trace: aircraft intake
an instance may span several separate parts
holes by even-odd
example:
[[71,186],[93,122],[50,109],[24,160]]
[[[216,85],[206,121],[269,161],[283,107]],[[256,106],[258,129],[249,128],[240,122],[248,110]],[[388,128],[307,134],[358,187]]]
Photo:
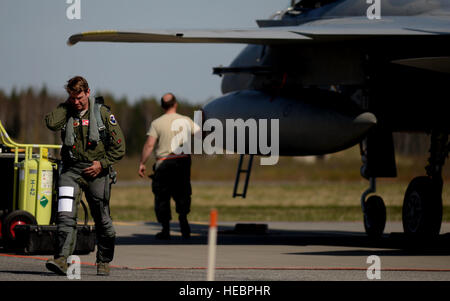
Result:
[[[204,106],[203,111],[203,129],[206,133],[204,140],[216,140],[214,145],[226,150],[226,153],[257,154],[267,155],[268,148],[278,144],[278,155],[318,155],[336,152],[350,147],[358,143],[377,122],[376,118],[372,113],[362,111],[355,103],[335,92],[318,89],[303,89],[292,95],[272,95],[264,91],[250,90],[244,90],[230,93],[216,99]],[[244,147],[240,142],[245,141]],[[209,134],[215,136],[208,138]]]

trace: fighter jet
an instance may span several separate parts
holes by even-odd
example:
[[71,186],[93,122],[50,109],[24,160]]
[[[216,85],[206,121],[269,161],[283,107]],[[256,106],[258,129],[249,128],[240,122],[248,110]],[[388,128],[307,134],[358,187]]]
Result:
[[279,119],[279,154],[287,156],[320,155],[336,152],[360,144],[362,160],[361,176],[369,180],[369,188],[361,194],[361,203],[366,233],[373,237],[381,237],[386,223],[386,208],[382,198],[376,194],[376,179],[382,177],[395,177],[397,172],[393,139],[393,132],[424,132],[430,134],[431,147],[424,174],[413,179],[409,184],[404,197],[402,217],[404,232],[414,237],[439,235],[443,214],[442,196],[443,182],[441,172],[449,150],[448,137],[450,126],[446,104],[450,79],[450,0],[302,0],[291,2],[290,7],[277,13],[270,19],[257,21],[255,29],[227,30],[119,31],[93,31],[72,35],[68,41],[69,46],[81,42],[206,43],[241,43],[247,45],[228,67],[214,67],[213,73],[222,76],[222,96],[205,105],[203,109],[205,119]]

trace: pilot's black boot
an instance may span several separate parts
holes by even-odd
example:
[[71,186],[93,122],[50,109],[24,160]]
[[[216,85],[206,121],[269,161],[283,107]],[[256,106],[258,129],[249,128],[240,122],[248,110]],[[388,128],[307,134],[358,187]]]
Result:
[[162,225],[162,231],[157,233],[155,236],[156,239],[165,240],[169,240],[170,238],[170,222],[168,221],[166,221],[161,223]]
[[179,216],[180,230],[183,238],[190,238],[191,232],[191,230],[188,222],[187,217],[186,215],[181,215]]

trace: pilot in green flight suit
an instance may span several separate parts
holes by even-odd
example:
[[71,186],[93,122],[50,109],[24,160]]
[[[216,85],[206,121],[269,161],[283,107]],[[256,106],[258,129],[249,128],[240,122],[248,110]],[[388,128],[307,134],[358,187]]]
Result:
[[66,89],[69,95],[68,99],[45,117],[47,127],[53,131],[62,131],[63,146],[61,151],[62,163],[62,168],[58,183],[57,248],[54,258],[47,261],[46,267],[50,270],[59,274],[65,275],[67,271],[67,258],[73,253],[76,243],[77,208],[84,191],[93,218],[95,223],[97,239],[97,275],[109,275],[109,262],[113,261],[115,241],[115,232],[110,215],[109,201],[110,197],[110,183],[115,176],[112,165],[121,159],[125,153],[125,140],[122,132],[114,116],[107,107],[96,103],[94,98],[90,97],[90,91],[87,81],[79,75],[67,81]]

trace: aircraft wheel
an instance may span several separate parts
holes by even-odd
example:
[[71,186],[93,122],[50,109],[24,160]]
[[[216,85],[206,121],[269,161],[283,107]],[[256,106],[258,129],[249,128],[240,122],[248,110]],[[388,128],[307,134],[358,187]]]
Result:
[[28,212],[23,210],[15,210],[10,213],[5,217],[3,221],[2,232],[2,236],[5,241],[5,245],[10,242],[14,241],[16,238],[16,234],[14,228],[18,225],[22,225],[26,224],[37,225],[37,222],[34,216]]
[[365,205],[364,220],[364,224],[365,230],[368,236],[372,238],[380,238],[382,235],[385,227],[386,221],[386,208],[382,198],[376,195],[372,195],[366,200]]
[[442,204],[442,198],[439,187],[433,182],[431,178],[424,176],[413,178],[408,187],[405,194],[402,211],[402,219],[404,232],[407,234],[418,235],[425,235],[427,236],[439,234],[442,220],[443,209]]

